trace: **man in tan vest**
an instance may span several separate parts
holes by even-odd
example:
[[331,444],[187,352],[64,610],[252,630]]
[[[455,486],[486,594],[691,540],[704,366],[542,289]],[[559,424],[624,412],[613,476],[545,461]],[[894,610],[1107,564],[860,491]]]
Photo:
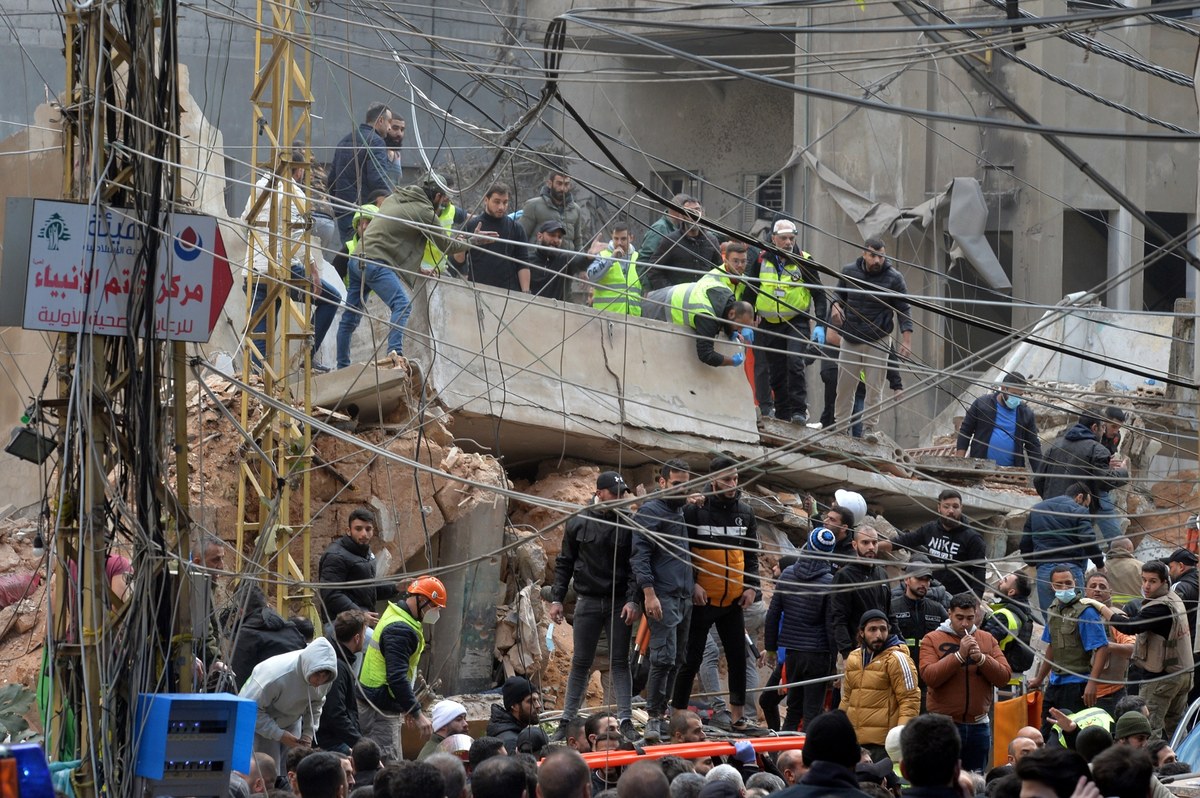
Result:
[[1085,599],[1119,631],[1136,635],[1133,661],[1145,671],[1145,681],[1141,687],[1140,695],[1147,700],[1153,737],[1166,739],[1172,733],[1187,706],[1187,697],[1192,681],[1193,654],[1190,629],[1182,600],[1171,590],[1167,566],[1160,561],[1149,561],[1142,566],[1142,593],[1145,599],[1139,611],[1133,615],[1105,607],[1100,603]]
[[1113,595],[1112,600],[1114,605],[1120,607],[1141,596],[1141,568],[1143,563],[1134,556],[1133,542],[1129,538],[1121,536],[1112,540],[1109,546],[1105,562],[1106,572]]

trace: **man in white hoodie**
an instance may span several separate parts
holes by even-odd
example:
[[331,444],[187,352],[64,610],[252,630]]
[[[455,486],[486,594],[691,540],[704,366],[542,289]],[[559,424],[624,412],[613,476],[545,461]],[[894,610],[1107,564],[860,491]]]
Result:
[[285,749],[301,745],[311,746],[325,700],[337,671],[337,656],[332,644],[325,637],[319,637],[302,649],[270,657],[257,665],[240,691],[240,697],[255,701],[258,707],[253,750],[269,754],[281,766]]

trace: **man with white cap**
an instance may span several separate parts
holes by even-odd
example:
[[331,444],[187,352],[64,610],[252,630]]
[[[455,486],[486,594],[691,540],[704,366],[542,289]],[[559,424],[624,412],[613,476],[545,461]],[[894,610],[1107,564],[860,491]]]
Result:
[[637,588],[631,573],[632,546],[631,521],[627,513],[609,506],[630,491],[619,471],[606,471],[598,474],[593,505],[567,521],[561,549],[556,561],[550,616],[553,623],[562,623],[565,618],[564,605],[569,585],[573,582],[577,598],[572,624],[574,646],[562,719],[552,741],[565,740],[567,727],[577,714],[582,704],[601,632],[607,635],[613,689],[622,734],[632,741],[639,737],[632,723],[632,682],[628,658],[632,625],[638,617]]
[[776,419],[806,424],[808,417],[806,372],[810,339],[823,345],[825,336],[826,299],[812,256],[796,247],[796,225],[789,220],[779,219],[773,226],[771,240],[776,250],[764,249],[750,273],[753,297],[748,296],[761,320],[760,329],[764,334],[758,343],[762,346],[775,403]]
[[856,557],[856,553],[852,545],[853,529],[867,517],[867,506],[863,497],[857,492],[840,489],[834,493],[834,504],[826,510],[821,519],[821,524],[835,534],[836,543],[832,556],[834,573],[843,565]]
[[446,739],[454,735],[467,733],[468,726],[467,717],[467,710],[463,704],[449,699],[443,699],[434,705],[431,711],[431,724],[433,731],[432,735],[418,754],[417,761],[424,760],[438,751],[438,746]]

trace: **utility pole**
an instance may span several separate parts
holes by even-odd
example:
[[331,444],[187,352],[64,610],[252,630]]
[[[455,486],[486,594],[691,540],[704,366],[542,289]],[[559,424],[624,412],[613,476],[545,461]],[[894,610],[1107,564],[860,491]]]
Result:
[[[241,373],[260,376],[263,393],[311,415],[311,329],[313,282],[293,275],[292,264],[299,263],[307,275],[310,261],[317,256],[306,236],[312,220],[307,194],[311,183],[311,58],[313,35],[306,0],[258,0],[255,39],[252,160],[256,170],[246,222],[249,226],[249,263],[256,257],[267,263],[264,272],[249,271],[246,296],[266,292],[257,314],[250,312]],[[285,589],[286,580],[310,581],[311,473],[311,428],[257,402],[242,392],[239,421],[258,446],[247,448],[239,470],[237,544],[239,558],[247,544],[254,543],[251,569],[260,569],[275,559],[275,567],[266,569],[282,577],[276,586],[276,604],[297,598],[311,603],[311,590],[289,595]],[[305,169],[301,195],[291,181],[296,168]],[[292,542],[301,541],[302,561],[298,564],[289,552]]]
[[[159,261],[160,245],[170,237],[169,213],[178,209],[180,152],[175,0],[129,0],[100,3],[66,0],[63,16],[66,85],[60,104],[63,129],[63,198],[88,204],[93,221],[109,213],[125,222],[136,254],[128,278],[125,335],[98,335],[85,326],[80,332],[60,335],[57,348],[58,397],[46,405],[57,412],[60,455],[50,502],[54,578],[47,660],[51,676],[46,717],[46,749],[52,759],[82,759],[71,778],[77,796],[134,794],[131,749],[139,735],[133,716],[137,694],[189,688],[192,642],[187,630],[187,580],[170,574],[170,553],[179,564],[188,554],[186,410],[183,343],[167,344],[156,338],[156,288],[169,263]],[[123,602],[111,592],[105,564],[118,531],[130,539],[140,590]],[[132,617],[146,619],[141,639],[132,640],[124,623]],[[111,265],[95,254],[83,267],[101,274]],[[177,492],[168,484],[167,461],[174,457]]]

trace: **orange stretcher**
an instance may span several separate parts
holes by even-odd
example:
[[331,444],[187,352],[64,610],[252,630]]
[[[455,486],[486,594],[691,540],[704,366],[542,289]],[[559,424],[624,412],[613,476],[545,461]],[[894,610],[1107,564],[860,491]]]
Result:
[[[586,753],[582,755],[589,768],[624,767],[639,761],[658,759],[668,756],[678,756],[685,759],[695,759],[711,756],[731,756],[736,752],[732,742],[722,741],[704,741],[706,742],[667,744],[647,746],[642,751],[614,750]],[[789,736],[747,738],[757,753],[775,752],[793,749],[802,749],[804,744],[804,735],[787,735]]]

